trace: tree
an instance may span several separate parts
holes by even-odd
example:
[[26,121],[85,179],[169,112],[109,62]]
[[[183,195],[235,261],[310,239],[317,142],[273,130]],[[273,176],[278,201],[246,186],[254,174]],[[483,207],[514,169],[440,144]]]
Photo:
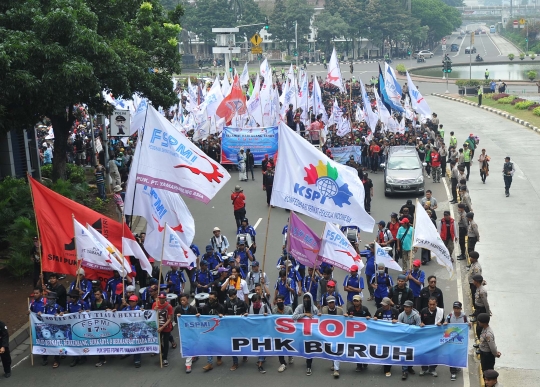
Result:
[[442,0],[446,5],[454,7],[461,7],[465,6],[464,1],[465,0]]
[[442,0],[412,0],[412,12],[420,21],[421,25],[425,25],[429,27],[428,36],[428,40],[431,47],[442,38],[447,35],[452,33],[453,30],[461,25],[461,16],[458,10],[445,4]]
[[332,15],[331,13],[325,10],[321,13],[315,17],[315,23],[317,27],[317,40],[323,44],[325,48],[324,51],[329,52],[332,50],[331,45],[331,41],[335,38],[344,36],[347,32],[349,28],[348,24],[347,24],[339,14]]
[[52,180],[65,178],[67,138],[78,113],[73,108],[76,103],[86,103],[93,112],[105,112],[107,108],[100,93],[105,90],[118,97],[131,98],[134,92],[150,99],[155,106],[172,106],[178,99],[172,89],[171,75],[180,72],[180,59],[177,37],[181,29],[178,22],[183,10],[179,7],[166,14],[158,0],[139,1],[128,0],[115,4],[100,0],[4,0],[0,5],[0,124],[3,130],[23,128],[34,124],[42,117],[47,116],[51,120],[55,133],[55,139]]

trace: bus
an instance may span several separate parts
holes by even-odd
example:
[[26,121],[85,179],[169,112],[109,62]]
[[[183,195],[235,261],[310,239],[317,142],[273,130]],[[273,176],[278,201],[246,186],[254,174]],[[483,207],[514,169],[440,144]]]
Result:
[[495,27],[496,26],[492,25],[490,27],[490,33],[495,33],[496,31]]

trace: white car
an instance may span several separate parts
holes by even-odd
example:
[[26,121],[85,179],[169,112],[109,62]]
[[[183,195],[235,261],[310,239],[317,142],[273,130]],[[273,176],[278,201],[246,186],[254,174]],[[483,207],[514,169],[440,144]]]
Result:
[[416,59],[419,55],[421,55],[425,58],[431,58],[435,55],[433,53],[427,50],[422,50],[414,54]]

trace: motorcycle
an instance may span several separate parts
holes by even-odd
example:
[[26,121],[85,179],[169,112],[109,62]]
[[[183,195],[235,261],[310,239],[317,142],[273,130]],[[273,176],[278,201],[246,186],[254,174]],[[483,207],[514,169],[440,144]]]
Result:
[[485,60],[481,57],[478,57],[478,55],[475,59],[476,62],[482,62]]

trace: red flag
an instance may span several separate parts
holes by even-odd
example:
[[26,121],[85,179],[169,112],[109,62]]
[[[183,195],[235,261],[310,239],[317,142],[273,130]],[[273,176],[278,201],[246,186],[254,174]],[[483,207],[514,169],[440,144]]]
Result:
[[235,75],[231,91],[223,100],[218,107],[215,114],[221,118],[225,118],[226,123],[227,122],[231,121],[235,114],[241,115],[245,114],[247,110],[246,105],[246,98],[242,91],[238,75]]
[[[89,224],[97,230],[117,248],[122,252],[122,227],[120,223],[67,198],[49,189],[31,177],[29,179],[34,200],[34,208],[37,221],[42,249],[42,263],[43,271],[75,275],[77,266],[72,215],[83,225]],[[85,276],[89,279],[98,279],[103,282],[112,276],[112,271],[104,271],[85,268]],[[124,238],[135,239],[129,227],[124,222]]]

